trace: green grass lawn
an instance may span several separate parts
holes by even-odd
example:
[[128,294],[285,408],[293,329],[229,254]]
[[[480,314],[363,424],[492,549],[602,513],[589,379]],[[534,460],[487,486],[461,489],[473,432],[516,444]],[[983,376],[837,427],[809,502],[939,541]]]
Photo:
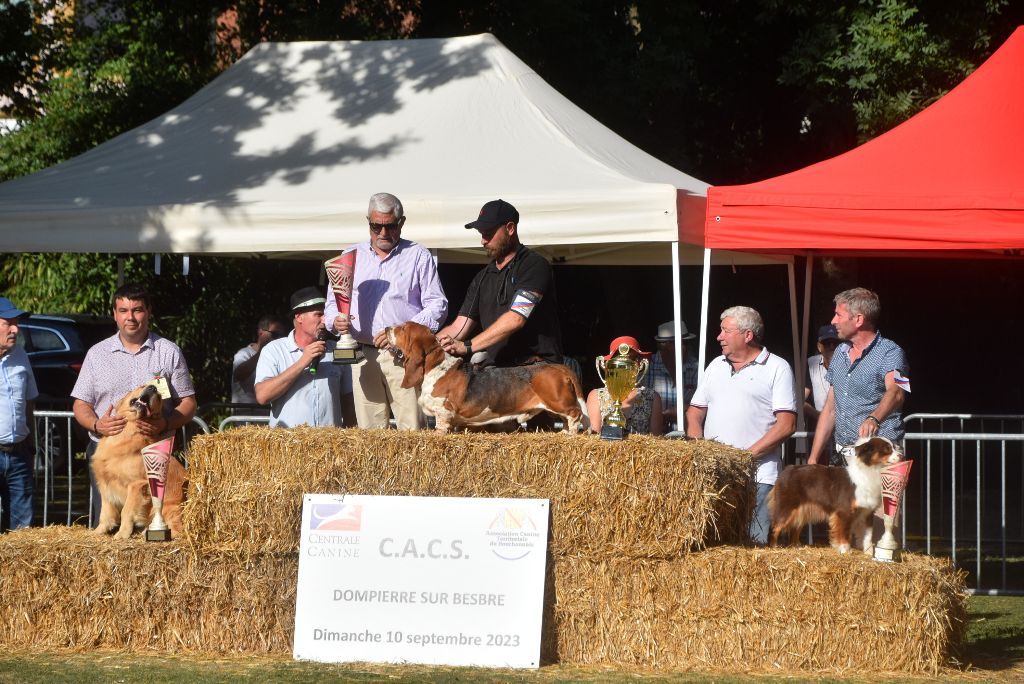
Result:
[[[535,671],[519,671],[413,666],[327,665],[266,658],[241,658],[216,660],[127,655],[106,652],[87,654],[46,654],[0,653],[0,684],[49,684],[53,682],[96,683],[139,683],[168,684],[231,682],[288,683],[304,682],[429,682],[443,683],[556,682],[696,682],[700,681],[747,682],[784,678],[789,682],[802,680],[792,674],[767,677],[694,673],[674,674],[630,672],[607,669],[552,666]],[[975,596],[969,599],[969,625],[961,671],[951,668],[941,678],[968,681],[1024,681],[1024,597]],[[832,678],[808,677],[805,681],[876,682],[883,678],[871,677]]]

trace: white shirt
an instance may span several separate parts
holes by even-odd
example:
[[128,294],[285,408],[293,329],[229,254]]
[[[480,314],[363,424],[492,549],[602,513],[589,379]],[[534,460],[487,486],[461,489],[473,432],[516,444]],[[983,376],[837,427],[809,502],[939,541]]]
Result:
[[816,410],[820,412],[824,406],[828,390],[830,385],[825,378],[827,370],[824,365],[823,356],[819,354],[808,358],[808,376],[812,391],[813,404]]
[[[730,362],[723,356],[718,357],[708,365],[703,380],[698,386],[691,401],[691,405],[707,409],[703,436],[742,449],[748,449],[771,429],[777,421],[775,413],[779,411],[796,411],[793,373],[787,362],[763,348],[755,360],[734,373]],[[781,465],[781,446],[757,460],[756,482],[760,484],[775,484]]]
[[233,358],[231,388],[231,403],[245,403],[258,404],[255,394],[254,388],[255,380],[255,368],[252,374],[240,381],[235,378],[234,371],[240,365],[249,360],[256,355],[256,351],[251,344],[245,346],[237,351]]
[[[284,393],[271,402],[270,426],[275,427],[293,427],[301,425],[320,426],[343,426],[341,407],[341,394],[352,392],[351,370],[348,365],[332,363],[329,359],[333,351],[333,343],[329,343],[327,352],[317,365],[315,375],[304,370]],[[287,337],[274,340],[264,346],[257,364],[255,383],[277,376],[300,359],[304,351],[295,344],[294,329]]]

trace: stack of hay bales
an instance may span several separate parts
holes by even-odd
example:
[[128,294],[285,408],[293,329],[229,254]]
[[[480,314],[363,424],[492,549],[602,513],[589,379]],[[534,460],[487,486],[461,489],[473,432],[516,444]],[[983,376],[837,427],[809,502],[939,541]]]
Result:
[[668,441],[636,436],[620,443],[556,434],[440,434],[349,430],[244,428],[194,439],[190,452],[191,480],[181,539],[168,545],[113,541],[77,531],[31,530],[0,538],[0,560],[7,568],[0,643],[11,646],[146,649],[176,652],[290,654],[302,494],[310,492],[392,495],[544,498],[552,500],[542,659],[546,662],[623,665],[646,668],[936,673],[962,637],[964,608],[963,579],[946,561],[913,555],[900,565],[877,564],[860,554],[840,556],[828,549],[768,550],[742,547],[753,501],[750,456],[713,443]]

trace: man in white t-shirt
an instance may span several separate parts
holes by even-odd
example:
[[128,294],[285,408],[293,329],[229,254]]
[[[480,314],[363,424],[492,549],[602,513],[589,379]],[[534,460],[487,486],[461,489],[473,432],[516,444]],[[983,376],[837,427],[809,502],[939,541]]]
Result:
[[[234,356],[233,361],[231,388],[231,404],[257,404],[254,387],[255,383],[255,373],[260,354],[265,345],[288,334],[286,327],[279,317],[272,315],[264,315],[257,323],[255,341],[239,349]],[[246,413],[259,413],[254,409],[246,409],[239,412]],[[263,409],[262,413],[268,413],[268,409]]]
[[692,437],[715,440],[750,452],[755,460],[757,489],[756,506],[750,527],[751,538],[756,544],[766,545],[770,527],[767,500],[781,469],[781,444],[794,433],[796,424],[796,397],[792,370],[786,361],[768,351],[763,345],[764,325],[760,314],[750,307],[737,306],[726,309],[721,315],[720,334],[716,337],[724,353],[709,364],[686,412],[687,434]]

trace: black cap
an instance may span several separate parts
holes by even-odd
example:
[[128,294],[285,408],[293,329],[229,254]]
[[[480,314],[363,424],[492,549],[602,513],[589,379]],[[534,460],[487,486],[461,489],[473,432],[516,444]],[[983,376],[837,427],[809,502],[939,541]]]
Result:
[[325,306],[326,300],[325,296],[322,290],[313,286],[309,286],[301,289],[292,294],[290,300],[291,313],[295,314],[318,309],[323,310]]
[[817,341],[822,342],[828,340],[840,340],[837,330],[834,325],[829,324],[820,327],[817,336]]
[[519,214],[515,207],[501,199],[486,202],[481,209],[477,220],[466,224],[464,228],[487,231],[510,222],[518,224],[519,220]]

